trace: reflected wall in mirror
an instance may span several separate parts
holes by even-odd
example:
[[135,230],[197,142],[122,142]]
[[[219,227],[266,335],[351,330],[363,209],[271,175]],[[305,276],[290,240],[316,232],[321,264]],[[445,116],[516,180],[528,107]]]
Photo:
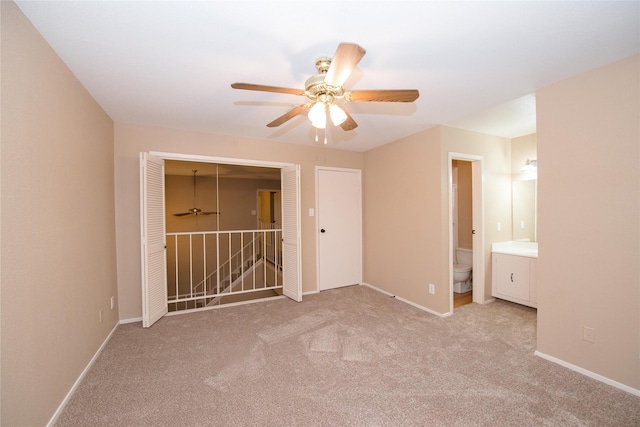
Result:
[[537,134],[532,134],[516,138],[511,140],[512,184],[512,240],[529,241],[537,241],[537,171],[533,172],[525,169],[525,165],[534,161],[537,163]]
[[512,181],[512,198],[513,240],[518,241],[537,241],[536,230],[536,206],[537,180],[530,180],[526,181]]
[[[253,230],[257,228],[258,190],[280,191],[280,169],[238,164],[223,164],[170,160],[165,160],[165,188],[166,228],[167,232],[189,232],[243,230]],[[219,214],[174,216],[195,207],[206,212],[219,212]],[[197,170],[195,185],[193,170]]]

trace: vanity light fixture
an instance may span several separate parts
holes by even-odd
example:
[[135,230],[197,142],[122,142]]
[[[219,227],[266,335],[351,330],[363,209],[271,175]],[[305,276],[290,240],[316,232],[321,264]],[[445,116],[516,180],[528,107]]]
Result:
[[521,170],[522,173],[532,173],[537,172],[537,160],[533,160],[527,159],[525,165]]

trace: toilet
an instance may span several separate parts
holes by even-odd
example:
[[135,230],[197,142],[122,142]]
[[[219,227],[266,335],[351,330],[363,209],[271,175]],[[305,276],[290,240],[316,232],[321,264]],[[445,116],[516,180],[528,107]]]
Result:
[[473,260],[473,253],[471,249],[460,248],[456,248],[456,261],[454,261],[453,270],[453,290],[457,293],[464,293],[470,291],[472,288],[471,280]]

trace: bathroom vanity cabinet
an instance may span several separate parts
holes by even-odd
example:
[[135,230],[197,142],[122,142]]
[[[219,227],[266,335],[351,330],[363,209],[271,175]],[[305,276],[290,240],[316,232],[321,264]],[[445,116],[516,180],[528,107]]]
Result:
[[535,251],[528,249],[523,250],[507,245],[493,244],[498,246],[492,248],[492,296],[502,299],[537,308],[536,289],[537,245]]

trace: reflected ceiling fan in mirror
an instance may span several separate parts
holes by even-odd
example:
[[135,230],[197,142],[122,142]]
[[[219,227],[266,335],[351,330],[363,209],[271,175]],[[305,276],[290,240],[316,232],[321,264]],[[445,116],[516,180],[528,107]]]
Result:
[[218,215],[220,212],[207,212],[203,211],[197,207],[196,198],[196,176],[197,170],[192,170],[193,174],[193,205],[194,207],[190,209],[186,212],[174,214],[174,216],[181,217],[191,215],[197,216],[198,215]]
[[340,126],[343,130],[348,131],[355,129],[358,125],[355,121],[341,104],[345,102],[413,102],[420,96],[417,89],[395,90],[345,90],[343,85],[366,53],[365,49],[354,43],[340,43],[333,58],[323,57],[316,61],[317,74],[306,80],[305,90],[245,83],[232,83],[231,88],[238,89],[271,92],[305,96],[310,102],[299,105],[268,124],[267,127],[276,127],[301,114],[307,113],[312,125],[318,129],[325,129],[328,119],[336,126]]

